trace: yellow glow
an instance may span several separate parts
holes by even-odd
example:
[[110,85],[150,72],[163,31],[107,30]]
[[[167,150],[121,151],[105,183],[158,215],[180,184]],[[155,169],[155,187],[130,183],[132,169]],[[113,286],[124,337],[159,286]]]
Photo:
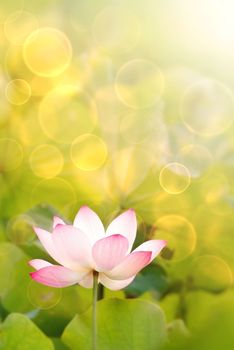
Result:
[[181,102],[181,116],[184,123],[190,131],[203,136],[212,136],[224,132],[229,127],[230,127],[233,121],[234,105],[234,96],[231,90],[224,85],[216,81],[206,79],[196,83],[191,86],[186,90]]
[[27,38],[24,44],[23,53],[24,60],[29,69],[34,73],[40,76],[49,77],[54,77],[59,75],[65,71],[68,67],[70,63],[72,56],[72,48],[70,42],[64,33],[54,28],[49,28],[41,28],[31,33]]
[[157,228],[155,232],[154,238],[166,240],[168,243],[167,247],[170,251],[170,260],[175,261],[179,261],[184,259],[192,253],[195,247],[196,243],[196,232],[193,225],[188,221],[185,217],[177,215],[168,215],[160,218],[156,221],[155,226]]
[[199,288],[206,289],[214,291],[221,291],[230,287],[232,283],[233,278],[231,269],[228,265],[224,260],[217,256],[209,255],[203,255],[205,256],[200,256],[194,259],[191,267],[191,271],[193,278],[193,282],[195,286]]
[[161,171],[160,170],[159,181],[161,186],[164,190],[170,194],[179,194],[185,191],[188,187],[190,185],[191,179],[190,173],[188,169],[182,164],[174,162],[175,163],[170,163],[163,167]]
[[5,56],[5,68],[6,72],[9,77],[13,77],[15,79],[22,79],[28,81],[29,83],[33,76],[33,74],[26,66],[22,56],[22,46],[18,45],[12,45],[7,48]]
[[0,141],[0,171],[10,171],[14,170],[19,167],[23,159],[23,149],[22,147],[16,140],[8,138],[1,138]]
[[102,130],[106,132],[111,134],[115,134],[117,129],[118,129],[119,125],[120,118],[123,114],[125,110],[125,106],[121,103],[116,95],[113,85],[108,85],[98,89],[96,92],[95,99],[98,107],[99,115],[99,122]]
[[96,17],[93,26],[93,35],[96,41],[98,46],[107,51],[111,53],[125,52],[130,49],[136,44],[140,34],[140,28],[138,20],[136,16],[129,12],[125,9],[121,9],[116,6],[109,6],[101,11]]
[[[108,192],[111,197],[114,196],[120,197],[129,193],[132,191],[143,182],[153,164],[153,159],[150,155],[140,148],[134,147],[130,147],[118,151],[115,153],[110,161],[107,165],[106,174],[107,179],[106,183]],[[144,162],[141,160],[144,159]]]
[[25,80],[21,79],[17,79],[10,81],[7,86],[5,91],[7,99],[9,100],[9,102],[15,105],[22,105],[26,103],[29,99],[31,95],[31,88],[30,86]]
[[152,136],[155,140],[157,134],[157,130],[160,129],[161,124],[159,118],[160,114],[159,111],[150,109],[143,112],[140,110],[135,110],[130,113],[126,114],[122,119],[120,125],[120,130],[121,134],[128,143],[136,144],[144,142]]
[[177,156],[177,160],[187,167],[190,173],[192,178],[199,178],[205,174],[207,169],[211,166],[213,159],[211,154],[207,148],[201,145],[195,144],[189,144],[185,146],[179,151],[179,152]]
[[224,216],[229,215],[231,215],[233,211],[233,207],[228,199],[230,195],[230,190],[231,188],[228,180],[225,175],[219,174],[214,177],[210,179],[207,179],[207,182],[203,184],[202,192],[204,196],[206,203],[211,211],[218,215]]
[[85,133],[92,131],[95,126],[97,119],[97,112],[96,105],[90,96],[85,92],[81,90],[75,85],[62,85],[49,92],[41,102],[39,112],[39,118],[41,126],[47,136],[60,143],[71,143],[79,136]]
[[70,206],[74,206],[74,203],[76,199],[76,194],[71,184],[67,181],[59,177],[48,179],[44,179],[38,182],[32,190],[31,197],[31,205],[34,206],[40,203],[49,204],[60,210],[65,216],[69,207],[70,211],[71,210]]
[[25,244],[31,242],[35,237],[35,233],[32,228],[34,224],[33,219],[26,215],[20,215],[10,219],[7,225],[7,235],[8,239],[17,245]]
[[89,171],[95,170],[101,167],[106,160],[108,151],[107,152],[107,147],[104,141],[100,138],[95,135],[90,134],[86,134],[79,137],[72,143],[71,150],[71,158],[76,167],[82,170]]
[[16,11],[9,16],[4,23],[4,32],[7,38],[12,44],[16,44],[18,45],[23,43],[23,41],[30,33],[38,28],[38,22],[35,16],[32,14],[28,12],[24,11]]
[[24,147],[34,147],[40,144],[44,144],[47,140],[46,136],[41,129],[38,118],[37,117],[37,111],[34,106],[30,106],[30,111],[27,112],[24,116],[24,118],[16,118],[14,122],[14,128],[21,143]]
[[155,64],[156,63],[143,59],[135,59],[128,62],[123,65],[117,74],[116,79],[115,86],[117,95],[122,102],[128,106],[135,109],[139,109],[149,107],[154,105],[160,100],[164,87],[164,79],[163,75],[161,71]]
[[223,49],[229,49],[230,45],[234,45],[234,23],[233,18],[234,6],[234,2],[231,0],[199,0],[192,4],[191,1],[183,1],[183,5],[185,9],[184,15],[182,20],[189,30],[188,32],[194,39],[199,37],[199,45],[201,45],[201,41],[210,47],[215,47],[219,49],[220,52]]
[[30,156],[30,160],[29,160],[32,171],[38,176],[44,178],[52,178],[59,174],[61,171],[64,163],[63,156],[59,149],[52,145],[44,144],[43,146],[43,144],[34,149]]

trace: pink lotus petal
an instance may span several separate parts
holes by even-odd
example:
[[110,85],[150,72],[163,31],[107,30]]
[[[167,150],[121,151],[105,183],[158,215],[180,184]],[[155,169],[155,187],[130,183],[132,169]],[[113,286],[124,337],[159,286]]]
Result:
[[92,288],[93,286],[93,271],[92,271],[88,273],[83,279],[79,281],[79,285],[80,285],[85,288]]
[[54,216],[53,221],[53,230],[58,224],[65,225],[67,224],[60,218],[56,216]]
[[40,259],[34,259],[28,262],[30,266],[31,266],[35,269],[38,270],[45,267],[52,266],[53,266],[52,264],[44,260]]
[[164,240],[151,240],[147,241],[142,244],[135,249],[134,252],[139,251],[151,251],[152,253],[152,254],[150,262],[155,258],[166,245],[168,243]]
[[135,212],[133,209],[129,209],[114,219],[110,224],[107,229],[106,233],[107,235],[120,234],[124,236],[128,239],[129,243],[129,247],[128,252],[130,252],[136,236],[137,226],[137,224]]
[[96,264],[96,271],[107,271],[111,270],[123,260],[126,255],[128,248],[128,242],[127,238],[119,234],[115,234],[101,239],[97,241],[93,246],[92,251],[93,257]]
[[52,239],[57,253],[62,257],[61,260],[63,261],[62,265],[75,270],[82,268],[89,269],[95,266],[92,259],[91,250],[91,245],[89,240],[85,233],[74,227],[70,225],[57,225],[52,234]]
[[100,219],[97,214],[88,207],[86,206],[82,206],[76,216],[73,225],[78,228],[86,234],[89,238],[92,243],[94,243],[105,235],[105,232],[104,227]]
[[110,278],[110,279],[119,280],[125,280],[135,275],[142,269],[147,265],[150,263],[152,253],[148,251],[147,252],[141,251],[136,251],[138,252],[133,252],[125,257],[123,261],[112,270],[108,272],[105,272],[106,276]]
[[66,258],[57,252],[52,239],[52,234],[49,232],[45,230],[35,227],[34,226],[34,231],[35,231],[42,245],[51,257],[56,261],[62,265],[63,265],[64,262]]
[[109,278],[103,273],[102,272],[99,276],[99,282],[103,284],[106,287],[111,290],[119,290],[124,288],[127,286],[134,280],[135,276],[132,277],[128,279],[124,280],[113,280]]
[[54,265],[52,266],[48,266],[41,269],[37,271],[30,273],[31,277],[35,280],[40,283],[48,286],[60,288],[72,285],[78,283],[80,279],[84,278],[84,274],[80,274],[62,266]]

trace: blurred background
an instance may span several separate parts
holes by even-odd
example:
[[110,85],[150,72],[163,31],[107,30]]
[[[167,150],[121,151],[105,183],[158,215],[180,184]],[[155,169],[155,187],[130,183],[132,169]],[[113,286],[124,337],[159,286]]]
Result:
[[90,291],[72,287],[62,291],[44,287],[30,281],[26,261],[31,257],[46,257],[31,227],[34,223],[49,229],[54,213],[71,222],[80,206],[86,204],[98,212],[105,224],[126,208],[135,208],[138,219],[137,245],[149,238],[167,239],[168,245],[154,265],[144,271],[121,295],[144,298],[158,304],[163,308],[168,324],[179,317],[184,323],[179,324],[179,333],[194,334],[185,345],[181,345],[180,337],[175,337],[170,348],[210,349],[231,349],[233,344],[234,304],[233,282],[234,260],[234,93],[234,23],[233,19],[234,5],[233,0],[128,0],[122,1],[92,0],[80,1],[62,0],[38,1],[10,0],[0,5],[0,264],[0,313],[3,320],[12,311],[26,314],[49,336],[53,338],[58,349],[65,349],[58,339],[66,325],[76,312],[85,311],[90,304]]

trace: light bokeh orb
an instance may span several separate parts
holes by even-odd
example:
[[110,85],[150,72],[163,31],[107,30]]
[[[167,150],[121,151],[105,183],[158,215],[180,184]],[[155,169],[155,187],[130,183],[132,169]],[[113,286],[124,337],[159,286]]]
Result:
[[64,33],[57,29],[48,27],[43,27],[36,30],[31,33],[27,38],[24,43],[23,50],[23,55],[25,63],[32,72],[37,75],[45,77],[54,77],[58,76],[64,72],[68,67],[70,63],[72,56],[72,48],[69,40]]
[[214,292],[219,292],[224,290],[228,288],[232,285],[233,279],[232,271],[227,263],[221,258],[217,256],[213,255],[203,255],[194,259],[190,270],[193,282],[196,288],[200,288],[208,290]]
[[18,105],[18,106],[27,103],[31,96],[31,88],[27,81],[26,81],[22,79],[14,79],[7,84],[5,91],[6,96],[8,100],[11,104]]
[[18,215],[13,217],[8,221],[6,230],[7,236],[9,240],[17,245],[22,245],[30,243],[35,239],[35,233],[33,230],[34,220],[33,222],[32,218],[27,215],[23,214],[24,215]]
[[[138,144],[150,139],[153,139],[155,142],[158,141],[158,145],[161,141],[164,145],[163,137],[166,137],[164,132],[165,128],[161,120],[161,113],[160,109],[152,108],[154,109],[138,110],[134,110],[122,116],[120,126],[120,131],[121,135],[128,143],[133,144]],[[159,141],[159,136],[160,132],[162,133],[162,136]],[[157,147],[154,148],[157,149]]]
[[98,46],[104,50],[110,53],[120,53],[125,52],[135,46],[139,38],[140,34],[140,25],[137,17],[132,13],[126,10],[126,7],[124,10],[119,7],[115,6],[109,6],[99,12],[94,21],[92,30],[94,38]]
[[[111,198],[123,198],[129,194],[137,187],[143,182],[153,165],[153,156],[142,149],[138,147],[129,147],[119,150],[113,154],[106,166],[105,181],[105,185],[107,192]],[[141,161],[144,159],[144,162]]]
[[56,147],[52,145],[48,144],[42,144],[35,148],[32,152],[30,156],[29,162],[32,170],[34,173],[36,175],[43,178],[52,178],[58,175],[61,171],[63,167],[64,161],[63,155],[60,150]]
[[30,303],[38,309],[42,309],[44,310],[52,308],[57,305],[60,301],[62,297],[62,289],[58,288],[54,288],[40,284],[33,280],[29,282],[29,283],[27,291],[27,295],[30,302]]
[[231,185],[227,178],[224,174],[215,174],[217,175],[211,178],[207,178],[207,181],[203,184],[201,189],[207,208],[217,215],[224,216],[228,216],[233,213],[232,194]]
[[234,106],[234,96],[231,90],[223,84],[217,81],[207,79],[196,83],[189,87],[185,92],[181,102],[181,117],[186,126],[191,132],[204,136],[213,136],[221,133],[228,129],[231,125],[233,120]]
[[48,137],[59,143],[66,143],[70,144],[80,135],[91,132],[95,127],[97,120],[97,111],[95,102],[92,99],[87,93],[81,90],[76,85],[61,85],[49,92],[42,101],[39,108],[39,118],[42,129]]
[[76,167],[82,170],[87,171],[91,171],[95,170],[99,168],[103,165],[106,160],[108,152],[106,144],[101,138],[95,135],[91,134],[85,134],[80,136],[72,143],[71,148],[71,158]]
[[189,220],[184,217],[180,215],[166,215],[161,217],[156,221],[154,226],[155,228],[154,238],[167,240],[167,245],[162,254],[161,257],[166,260],[175,261],[180,261],[186,258],[191,255],[195,248],[196,244],[197,237],[195,229],[193,225]]
[[0,138],[0,167],[1,171],[5,172],[12,171],[18,168],[21,164],[23,160],[23,149],[19,142],[13,139],[9,138]]
[[[54,177],[56,178],[44,179],[40,181],[32,188],[31,195],[31,207],[35,206],[39,204],[52,206],[61,212],[65,217],[69,214],[76,200],[76,194],[74,189],[72,185],[68,181],[64,179],[59,177]],[[69,213],[67,212],[69,209]]]
[[7,38],[10,42],[11,43],[15,45],[22,45],[27,36],[38,28],[38,20],[32,13],[22,10],[13,13],[9,15],[6,19],[4,23],[4,32]]
[[167,193],[172,194],[179,194],[183,192],[189,187],[191,180],[191,176],[189,170],[182,164],[175,162],[168,164],[161,169],[159,176],[159,182],[161,186]]
[[164,78],[162,73],[160,69],[154,62],[143,59],[134,59],[124,64],[120,69],[117,74],[115,83],[115,87],[118,98],[126,105],[131,108],[138,109],[150,107],[156,104],[160,99],[162,95],[164,87]]
[[211,166],[213,162],[213,158],[211,152],[204,146],[196,144],[189,144],[185,146],[184,146],[179,152],[176,158],[177,158],[178,162],[181,162],[188,169],[190,174],[192,178],[198,178],[202,177]]

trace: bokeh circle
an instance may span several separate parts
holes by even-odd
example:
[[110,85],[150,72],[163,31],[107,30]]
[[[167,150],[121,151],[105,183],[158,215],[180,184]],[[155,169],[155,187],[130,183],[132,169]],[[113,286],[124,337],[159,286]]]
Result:
[[52,145],[48,144],[42,144],[35,148],[32,152],[29,160],[32,171],[38,176],[44,178],[52,178],[58,175],[61,171],[63,167],[64,162],[63,155],[60,150],[56,147]]
[[81,90],[75,85],[61,85],[49,92],[42,101],[39,108],[39,120],[44,133],[50,138],[59,143],[66,143],[70,144],[79,136],[86,133],[90,133],[95,127],[97,120],[97,110],[95,102],[92,99],[87,93]]
[[162,251],[161,257],[166,260],[176,261],[175,262],[183,260],[193,253],[195,248],[196,244],[197,237],[195,229],[191,222],[186,218],[182,216],[178,215],[166,215],[161,217],[156,221],[154,226],[155,230],[153,237],[159,239],[163,239],[167,241],[167,245],[163,252]]
[[124,64],[120,69],[117,74],[115,82],[115,87],[116,93],[121,102],[130,107],[136,109],[140,109],[150,107],[156,104],[160,99],[162,95],[164,88],[164,77],[159,67],[153,62],[148,60],[142,59],[134,59]]
[[32,280],[30,282],[28,286],[27,293],[28,298],[32,305],[33,305],[37,308],[46,310],[52,308],[58,304],[62,297],[62,289],[60,288],[54,288],[40,284]]
[[175,162],[168,164],[161,169],[159,176],[159,182],[161,186],[167,193],[172,194],[179,194],[183,192],[189,187],[191,180],[191,176],[189,170],[182,164]]
[[198,257],[194,259],[190,270],[192,279],[195,287],[205,289],[214,292],[219,292],[224,290],[228,288],[232,285],[233,279],[232,271],[227,263],[221,258],[217,256],[211,255],[204,255]]
[[181,116],[184,123],[189,130],[194,133],[203,136],[213,136],[221,133],[228,129],[231,125],[233,120],[234,106],[234,98],[233,94],[229,88],[217,81],[207,79],[196,83],[189,87],[185,92],[181,102]]
[[98,13],[94,21],[92,30],[94,38],[98,46],[104,50],[110,53],[120,53],[125,52],[132,48],[137,42],[139,38],[140,34],[140,27],[138,18],[127,10],[125,9],[121,9],[116,6],[109,6]]
[[0,138],[0,169],[4,172],[12,171],[18,168],[21,164],[23,160],[23,149],[19,142],[13,139],[9,138]]
[[27,66],[34,74],[45,77],[56,77],[65,71],[68,67],[70,63],[72,56],[72,48],[70,42],[65,34],[59,30],[54,28],[47,27],[43,27],[32,32],[26,39],[24,43],[23,50],[23,55],[25,63]]
[[99,168],[103,165],[106,160],[108,152],[106,143],[99,137],[95,135],[91,134],[85,134],[80,136],[72,143],[71,148],[71,158],[76,167],[82,170],[86,171],[90,171],[95,170]]
[[31,88],[27,81],[26,81],[22,79],[14,79],[7,84],[5,92],[7,98],[10,103],[16,105],[22,105],[24,104],[30,99],[31,95]]

